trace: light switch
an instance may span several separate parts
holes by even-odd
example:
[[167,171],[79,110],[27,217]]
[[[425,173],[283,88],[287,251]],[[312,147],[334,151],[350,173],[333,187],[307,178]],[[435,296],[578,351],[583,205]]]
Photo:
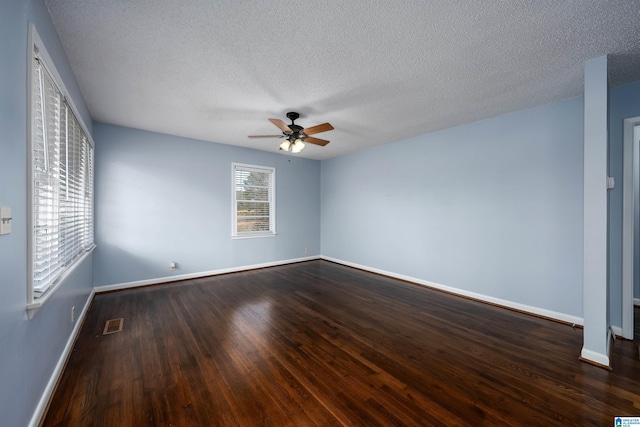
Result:
[[11,219],[12,221],[11,212],[11,208],[5,207],[0,207],[0,235],[3,235],[11,233]]

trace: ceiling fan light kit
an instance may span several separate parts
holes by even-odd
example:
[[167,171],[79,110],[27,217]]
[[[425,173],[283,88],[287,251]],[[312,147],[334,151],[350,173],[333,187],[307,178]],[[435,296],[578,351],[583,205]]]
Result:
[[288,151],[291,145],[291,144],[288,139],[286,140],[280,144],[280,150],[287,151]]
[[291,120],[291,125],[286,125],[281,119],[268,119],[282,131],[282,135],[253,135],[248,137],[253,138],[286,138],[279,146],[280,150],[288,152],[290,149],[293,154],[300,153],[305,147],[305,142],[321,146],[327,145],[330,141],[308,136],[310,135],[335,129],[330,123],[325,123],[308,128],[304,128],[294,123],[300,116],[298,112],[289,112],[285,115]]
[[299,153],[300,152],[304,149],[305,145],[300,139],[297,139],[293,144],[291,147],[291,152],[295,154]]

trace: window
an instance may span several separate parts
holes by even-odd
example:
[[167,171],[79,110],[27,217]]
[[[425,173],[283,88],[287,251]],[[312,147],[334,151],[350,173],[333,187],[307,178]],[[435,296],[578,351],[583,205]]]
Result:
[[50,290],[49,294],[79,259],[94,247],[93,196],[93,145],[73,109],[70,101],[53,76],[58,76],[39,43],[34,43],[31,62],[30,139],[30,225],[31,235],[29,240],[30,266],[29,298],[31,303],[37,302]]
[[233,194],[232,213],[233,222],[232,227],[232,236],[237,238],[242,237],[262,237],[275,235],[275,169],[273,168],[233,163],[232,194]]

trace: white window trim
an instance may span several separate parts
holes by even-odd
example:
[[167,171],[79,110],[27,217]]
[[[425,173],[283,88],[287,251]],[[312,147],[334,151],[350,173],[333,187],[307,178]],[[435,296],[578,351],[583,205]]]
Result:
[[[231,169],[231,216],[232,220],[231,229],[231,239],[245,239],[269,237],[273,237],[277,236],[276,229],[276,171],[274,167],[261,166],[241,163],[237,163],[233,162]],[[270,218],[271,230],[267,232],[247,232],[237,233],[237,205],[235,183],[235,172],[238,167],[244,170],[253,170],[259,172],[267,172],[271,174],[270,205]]]
[[42,65],[51,76],[61,93],[67,105],[75,116],[91,147],[95,151],[95,144],[91,135],[68,91],[49,54],[33,23],[29,23],[28,48],[27,109],[28,113],[27,128],[27,148],[28,152],[27,175],[29,182],[28,188],[27,217],[27,261],[27,307],[28,318],[32,319],[37,311],[61,286],[64,282],[94,250],[95,243],[80,256],[69,266],[63,272],[53,284],[40,296],[36,298],[33,287],[33,186],[32,139],[33,83],[32,74],[35,58],[34,51],[38,51],[38,57]]

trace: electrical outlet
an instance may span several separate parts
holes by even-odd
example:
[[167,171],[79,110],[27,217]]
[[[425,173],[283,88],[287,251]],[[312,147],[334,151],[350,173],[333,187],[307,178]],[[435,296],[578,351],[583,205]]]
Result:
[[173,260],[170,265],[170,269],[171,271],[175,271],[177,267],[176,268],[176,264]]
[[305,248],[304,253],[307,254],[308,254],[309,250],[308,248]]
[[75,320],[75,307],[74,305],[71,309],[71,322],[73,323]]

